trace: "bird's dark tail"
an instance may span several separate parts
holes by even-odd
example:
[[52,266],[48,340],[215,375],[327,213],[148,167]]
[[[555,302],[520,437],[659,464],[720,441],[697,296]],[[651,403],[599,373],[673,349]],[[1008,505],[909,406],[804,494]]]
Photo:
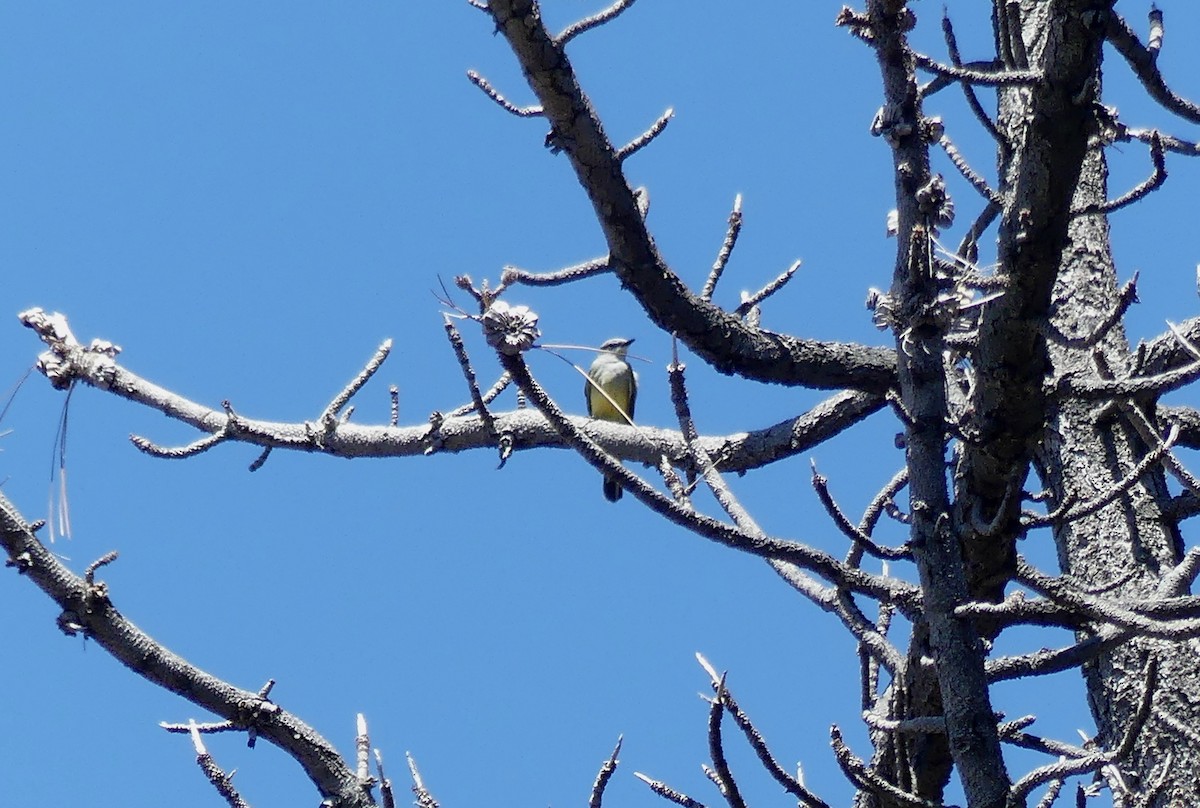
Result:
[[616,502],[622,497],[622,487],[618,479],[611,477],[605,477],[603,485],[604,494],[607,500],[611,502]]

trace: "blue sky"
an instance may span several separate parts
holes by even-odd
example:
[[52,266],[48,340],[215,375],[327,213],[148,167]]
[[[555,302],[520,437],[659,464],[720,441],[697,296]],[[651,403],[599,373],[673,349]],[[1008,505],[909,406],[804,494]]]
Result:
[[[14,316],[32,305],[66,313],[77,336],[118,342],[126,367],[195,400],[268,420],[312,420],[387,336],[397,349],[356,402],[359,423],[386,421],[388,383],[401,386],[401,422],[414,425],[467,399],[432,290],[461,272],[495,281],[506,263],[544,271],[603,254],[601,233],[565,158],[544,150],[545,123],[505,115],[465,79],[474,68],[519,105],[533,102],[510,53],[478,10],[447,0],[434,3],[6,4],[0,7],[0,255],[5,277],[0,315],[0,387],[15,383],[42,347]],[[845,631],[786,588],[765,565],[661,523],[630,498],[608,505],[595,472],[565,450],[518,454],[497,472],[495,453],[352,462],[279,451],[252,475],[253,447],[231,445],[187,461],[152,460],[131,448],[130,432],[167,444],[192,441],[191,430],[95,390],[79,389],[71,404],[67,463],[74,537],[55,546],[77,570],[112,548],[122,557],[102,572],[121,611],[198,666],[252,691],[274,677],[274,698],[351,753],[355,713],[364,711],[393,778],[405,788],[404,751],[412,751],[441,804],[580,804],[619,733],[626,742],[607,805],[664,805],[631,776],[641,770],[712,804],[720,800],[704,778],[707,679],[692,655],[707,654],[787,765],[803,760],[808,784],[834,805],[851,794],[828,752],[828,725],[838,722],[859,755],[870,754],[858,717],[857,662]],[[800,258],[800,276],[764,308],[764,326],[807,336],[886,344],[863,306],[868,287],[889,285],[894,245],[883,232],[891,201],[890,154],[867,130],[881,97],[873,53],[831,24],[840,2],[687,3],[642,0],[614,24],[576,40],[569,52],[614,141],[631,140],[670,106],[677,115],[660,139],[626,164],[630,182],[650,188],[650,224],[665,258],[698,289],[719,247],[734,194],[744,194],[745,229],[716,299],[729,307]],[[0,778],[13,805],[47,799],[128,806],[217,804],[183,737],[164,735],[156,723],[208,717],[182,700],[140,682],[97,648],[58,634],[52,603],[10,572],[0,582],[0,686],[10,695],[0,715]],[[808,486],[810,456],[853,514],[902,463],[886,412],[806,456],[728,481],[768,531],[840,554],[844,546]],[[1196,313],[1195,250],[1187,235],[1197,190],[1197,166],[1170,155],[1167,187],[1113,220],[1121,278],[1143,271],[1130,337],[1151,336]],[[563,289],[514,289],[508,299],[537,309],[547,343],[597,344],[616,334],[638,338],[641,423],[673,426],[664,370],[671,347],[609,277]],[[28,519],[46,515],[56,425],[63,398],[35,374],[21,390],[1,429],[0,480]],[[755,429],[803,411],[821,394],[745,384],[713,373],[692,357],[688,370],[697,425],[708,435]],[[316,803],[315,790],[283,754],[222,735],[209,746],[256,807]],[[996,688],[997,704],[1011,716],[1037,712],[1043,732],[1074,740],[1074,728],[1092,729],[1076,675]],[[1169,27],[1161,65],[1178,82],[1196,74],[1195,50],[1172,47],[1200,24],[1194,4],[1161,0]],[[1127,122],[1197,136],[1144,103],[1111,52],[1106,88]],[[954,90],[930,100],[967,157],[986,173],[994,160]],[[582,411],[579,376],[549,355],[533,356],[534,372],[566,408]],[[966,58],[981,58],[990,34],[980,3],[949,2]],[[746,795],[771,805],[782,795],[737,743],[730,744]],[[1113,154],[1114,194],[1149,172],[1145,149],[1128,144]],[[941,57],[937,4],[917,3],[919,43]],[[544,10],[558,28],[602,4],[557,0]],[[952,242],[979,210],[979,199],[951,178],[960,218]],[[480,338],[466,330],[481,378],[499,373]],[[1010,650],[1062,644],[1064,635],[1016,637]],[[1048,537],[1036,536],[1022,550],[1049,565]],[[1118,3],[1141,29],[1145,3]],[[1012,754],[1015,775],[1042,760]]]

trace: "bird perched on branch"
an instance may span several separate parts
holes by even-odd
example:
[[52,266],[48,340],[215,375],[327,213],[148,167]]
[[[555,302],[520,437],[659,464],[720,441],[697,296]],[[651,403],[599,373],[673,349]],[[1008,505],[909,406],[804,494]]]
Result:
[[[625,359],[633,339],[614,338],[603,342],[601,351],[588,370],[588,380],[585,384],[585,397],[589,417],[632,425],[637,391],[637,375]],[[612,502],[619,500],[622,494],[622,488],[618,479],[605,475],[603,487],[605,497]]]

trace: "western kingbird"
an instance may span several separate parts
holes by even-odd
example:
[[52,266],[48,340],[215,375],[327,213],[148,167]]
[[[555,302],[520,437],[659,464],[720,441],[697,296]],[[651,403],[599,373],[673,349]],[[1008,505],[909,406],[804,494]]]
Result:
[[[585,397],[589,417],[615,422],[632,424],[637,392],[637,375],[625,359],[633,339],[613,338],[604,342],[598,355],[588,370],[588,380],[585,384]],[[618,501],[623,493],[619,479],[606,475],[603,484],[604,495],[611,502]]]

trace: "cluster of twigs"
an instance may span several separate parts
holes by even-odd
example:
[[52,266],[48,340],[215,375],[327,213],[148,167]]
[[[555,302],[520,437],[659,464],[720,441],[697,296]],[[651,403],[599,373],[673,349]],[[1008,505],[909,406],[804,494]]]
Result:
[[[711,272],[695,294],[663,263],[644,225],[649,195],[629,187],[622,166],[667,130],[671,109],[623,146],[608,142],[563,50],[574,39],[616,18],[634,3],[624,0],[551,36],[530,0],[468,0],[489,15],[522,64],[540,103],[519,107],[476,72],[467,75],[493,102],[516,117],[549,119],[548,147],[567,156],[585,182],[615,252],[550,273],[507,267],[494,290],[460,277],[456,285],[472,297],[477,310],[445,317],[445,331],[463,372],[470,400],[450,413],[433,413],[422,426],[401,427],[395,387],[388,425],[354,425],[350,401],[380,369],[392,347],[389,339],[311,422],[284,424],[246,418],[225,401],[219,410],[199,405],[137,376],[117,362],[118,348],[108,342],[79,343],[63,318],[34,308],[20,317],[49,346],[38,367],[58,389],[83,381],[199,428],[202,439],[173,448],[133,435],[135,447],[161,459],[186,459],[233,441],[262,447],[253,471],[277,448],[351,456],[401,456],[495,446],[502,465],[513,451],[564,443],[652,510],[697,535],[762,558],[797,592],[838,619],[859,645],[863,718],[878,746],[902,749],[912,737],[949,737],[962,730],[954,714],[896,716],[897,688],[931,663],[903,652],[889,636],[895,614],[916,626],[949,625],[975,643],[1022,624],[1069,628],[1078,638],[1064,647],[979,661],[981,685],[1078,667],[1135,636],[1180,640],[1200,636],[1200,598],[1187,594],[1200,568],[1200,552],[1193,550],[1140,602],[1106,596],[1067,576],[1049,576],[1015,553],[1007,582],[1019,586],[994,602],[945,597],[890,573],[896,564],[913,564],[923,581],[939,572],[933,550],[958,543],[944,504],[929,511],[931,485],[914,459],[927,449],[940,476],[944,445],[958,439],[968,463],[979,442],[972,430],[977,383],[967,363],[943,364],[945,356],[966,356],[976,344],[981,302],[1000,299],[1007,287],[975,266],[979,236],[1000,217],[1012,232],[1008,197],[968,164],[937,119],[911,120],[906,99],[890,96],[871,128],[911,165],[924,165],[927,173],[894,216],[903,272],[912,273],[911,287],[873,295],[876,321],[897,333],[898,350],[821,342],[772,332],[762,327],[762,306],[796,276],[798,261],[727,310],[712,302],[742,230],[742,198],[736,197]],[[571,283],[601,273],[617,273],[655,322],[715,368],[754,379],[840,390],[812,411],[753,433],[716,439],[699,435],[677,351],[667,371],[679,428],[670,430],[596,422],[568,415],[534,377],[523,355],[538,344],[537,315],[499,299],[515,286]],[[242,731],[280,746],[300,762],[329,805],[373,805],[376,785],[384,806],[395,802],[377,750],[372,776],[366,722],[360,715],[355,766],[345,763],[325,740],[269,699],[270,683],[257,693],[242,692],[194,668],[125,621],[94,574],[107,555],[77,578],[46,551],[29,526],[0,494],[3,540],[10,562],[60,603],[62,630],[91,637],[140,674],[223,717],[219,723],[163,725],[191,736],[200,766],[230,806],[246,804],[203,746],[205,732]],[[1196,320],[1139,349],[1131,376],[1113,373],[1099,348],[1137,296],[1132,281],[1092,332],[1072,336],[1044,323],[1043,340],[1094,353],[1094,375],[1062,375],[1047,386],[1046,396],[1094,402],[1132,423],[1148,448],[1138,463],[1112,485],[1084,499],[1065,498],[1038,510],[1043,495],[1007,488],[991,514],[969,513],[969,529],[981,537],[1060,528],[1109,507],[1162,467],[1185,489],[1176,517],[1200,513],[1200,483],[1175,456],[1177,446],[1200,447],[1200,416],[1175,407],[1147,414],[1145,403],[1200,378]],[[812,480],[817,497],[848,544],[843,558],[762,530],[722,477],[796,455],[889,406],[904,425],[910,462],[879,491],[857,523],[847,516],[814,466]],[[837,22],[879,51],[934,75],[913,95],[919,102],[954,84],[1003,155],[1017,149],[979,102],[977,87],[997,87],[1037,94],[1048,84],[1020,34],[1019,3],[999,3],[1003,53],[988,62],[963,62],[950,20],[942,23],[949,63],[916,52],[906,43],[903,5],[870,0],[865,14],[844,10]],[[1007,802],[1017,805],[1044,786],[1041,805],[1051,806],[1069,778],[1095,774],[1119,797],[1130,792],[1120,769],[1147,720],[1174,720],[1155,700],[1158,659],[1149,655],[1136,717],[1119,743],[1072,745],[1026,732],[1033,718],[989,724],[990,738],[1055,758],[1005,786]],[[704,771],[730,807],[745,805],[725,753],[722,720],[731,717],[770,776],[803,806],[828,805],[781,765],[716,670],[700,656],[713,688],[708,729],[712,762]],[[1171,91],[1156,67],[1164,23],[1155,11],[1146,46],[1116,13],[1107,18],[1102,36],[1122,54],[1153,98],[1184,119],[1200,123],[1200,109]],[[1071,217],[1110,213],[1141,199],[1166,180],[1165,153],[1198,154],[1200,146],[1154,130],[1129,129],[1107,110],[1101,135],[1105,140],[1147,143],[1153,173],[1125,195],[1068,210]],[[936,144],[982,200],[982,209],[955,255],[936,256],[933,235],[954,218],[943,180],[927,172],[929,144]],[[894,804],[930,805],[901,775],[853,754],[835,725],[829,732],[836,762],[858,790]],[[484,391],[456,321],[480,322],[504,372]],[[902,376],[931,366],[950,392],[940,404]],[[598,808],[617,763],[620,741],[594,781],[590,804]],[[701,803],[657,780],[638,774],[654,792],[682,806]],[[909,539],[894,547],[875,537],[884,517],[902,526]],[[511,386],[533,407],[493,413],[494,402]],[[725,517],[703,514],[692,496],[702,481]],[[409,757],[418,805],[437,806]],[[621,464],[638,460],[659,471],[661,486]],[[912,495],[908,510],[896,501],[905,486]],[[878,573],[863,567],[867,558],[880,562]]]

